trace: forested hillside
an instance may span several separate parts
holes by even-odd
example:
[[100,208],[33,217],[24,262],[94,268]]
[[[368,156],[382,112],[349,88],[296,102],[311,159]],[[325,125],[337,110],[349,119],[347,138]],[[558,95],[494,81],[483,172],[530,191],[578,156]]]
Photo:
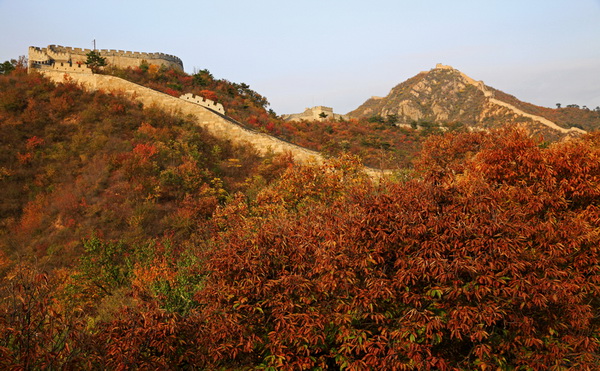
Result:
[[92,234],[111,239],[115,238],[136,241],[168,232],[181,239],[190,235],[189,226],[209,217],[216,206],[238,191],[247,190],[272,178],[278,172],[270,167],[272,159],[260,159],[253,148],[236,146],[212,137],[186,118],[170,116],[153,108],[145,109],[120,96],[98,92],[89,93],[70,83],[54,85],[39,75],[17,71],[7,76],[0,76],[0,166],[3,195],[0,207],[1,225],[0,244],[4,251],[31,254],[66,263],[81,251],[81,239]]
[[[422,139],[403,160],[411,166],[377,182],[364,174],[360,158],[344,153],[323,165],[296,164],[286,156],[259,157],[253,149],[214,139],[187,119],[140,106],[115,93],[82,91],[75,83],[53,84],[39,75],[19,68],[0,77],[0,366],[4,369],[326,369],[471,370],[562,369],[595,370],[600,361],[600,134],[596,133],[554,144],[541,142],[516,129],[504,128],[481,132],[422,130],[409,133]],[[232,116],[250,123],[252,115],[267,112],[256,127],[292,128],[294,137],[306,140],[318,129],[310,123],[284,124],[265,110],[264,99],[240,86],[226,105],[227,81],[213,81],[205,71],[190,77],[156,70],[157,90],[172,82],[199,79]],[[377,133],[402,133],[378,118],[356,133],[358,121],[325,123],[324,138],[312,142],[318,145],[355,136],[384,141]],[[146,77],[151,68],[120,72]],[[170,88],[187,92],[184,84]],[[395,141],[390,148],[405,148]]]
[[440,133],[445,130],[466,130],[464,123],[453,123],[441,126],[422,123],[420,127],[398,127],[393,117],[385,119],[380,117],[345,120],[329,120],[317,122],[306,121],[294,122],[285,121],[269,108],[268,100],[253,90],[245,83],[234,83],[224,79],[215,79],[208,70],[202,70],[192,75],[177,70],[161,68],[154,65],[143,65],[138,68],[119,69],[111,68],[105,72],[151,88],[178,97],[185,93],[191,93],[223,104],[227,115],[245,126],[280,138],[301,146],[322,152],[325,156],[338,156],[344,153],[351,153],[358,156],[365,165],[376,168],[395,169],[409,167],[423,140],[432,134]]

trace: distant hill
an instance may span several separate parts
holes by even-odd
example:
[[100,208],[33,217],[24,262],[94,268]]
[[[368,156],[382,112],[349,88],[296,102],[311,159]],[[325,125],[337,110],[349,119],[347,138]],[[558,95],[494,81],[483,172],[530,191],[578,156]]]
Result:
[[458,70],[451,67],[438,64],[434,69],[419,74],[394,87],[386,97],[372,97],[355,110],[348,113],[349,117],[356,118],[375,117],[380,116],[387,119],[391,117],[400,125],[427,123],[444,124],[459,123],[476,128],[492,128],[510,124],[519,124],[526,127],[533,134],[541,134],[547,140],[556,140],[569,136],[578,136],[588,131],[600,129],[600,110],[581,109],[574,107],[555,109],[536,106],[519,100],[513,96],[488,86],[481,81],[476,81]]

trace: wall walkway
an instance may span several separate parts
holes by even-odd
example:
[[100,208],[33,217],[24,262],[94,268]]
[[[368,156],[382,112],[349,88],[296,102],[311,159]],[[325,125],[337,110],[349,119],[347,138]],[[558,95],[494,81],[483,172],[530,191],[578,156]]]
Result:
[[552,129],[560,132],[564,134],[571,132],[577,132],[575,133],[585,134],[586,131],[578,128],[572,127],[568,129],[561,127],[555,123],[543,117],[527,113],[508,103],[501,101],[497,99],[493,98],[493,93],[487,89],[482,81],[476,81],[471,78],[463,73],[458,71],[464,79],[476,87],[488,98],[491,103],[507,108],[517,115],[523,116],[529,118],[542,124]]
[[[216,137],[238,143],[244,143],[252,145],[263,155],[271,151],[275,153],[291,153],[296,161],[302,163],[314,163],[321,164],[326,160],[320,153],[245,127],[231,118],[193,102],[171,96],[114,76],[87,73],[71,72],[67,74],[63,71],[49,70],[38,70],[54,82],[64,82],[66,75],[87,89],[121,92],[149,107],[154,105],[168,112],[176,114],[190,115],[195,118],[198,124]],[[391,174],[392,170],[383,170],[365,167],[364,172],[374,179],[379,179],[383,176]]]
[[[263,154],[270,150],[276,153],[291,152],[295,159],[300,162],[315,161],[322,164],[324,158],[320,153],[244,127],[230,119],[193,102],[189,102],[142,86],[117,77],[107,75],[83,73],[69,73],[68,75],[76,82],[88,89],[94,90],[117,91],[123,92],[148,107],[154,105],[169,112],[191,115],[196,119],[198,124],[217,137],[238,142],[246,142],[253,145]],[[43,74],[56,82],[64,82],[65,76],[65,71],[40,70]]]
[[565,134],[570,132],[574,132],[582,134],[588,133],[586,131],[575,127],[572,127],[568,129],[559,126],[555,123],[543,117],[527,113],[505,102],[493,98],[489,98],[490,102],[507,108],[513,111],[515,114],[527,117],[544,125],[550,128]]

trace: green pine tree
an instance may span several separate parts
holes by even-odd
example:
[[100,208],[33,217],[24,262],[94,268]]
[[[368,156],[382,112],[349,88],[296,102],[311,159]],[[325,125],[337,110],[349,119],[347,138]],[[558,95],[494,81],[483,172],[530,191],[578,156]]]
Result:
[[98,51],[94,50],[86,54],[87,58],[86,62],[85,63],[91,68],[93,72],[98,72],[100,68],[107,65],[106,60],[106,58],[102,57]]

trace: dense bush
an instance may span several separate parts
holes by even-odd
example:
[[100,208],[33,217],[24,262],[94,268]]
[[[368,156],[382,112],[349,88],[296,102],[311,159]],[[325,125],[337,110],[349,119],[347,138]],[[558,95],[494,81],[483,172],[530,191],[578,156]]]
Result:
[[600,139],[598,135],[542,149],[520,132],[503,131],[492,134],[460,134],[436,138],[428,142],[419,165],[420,177],[401,183],[373,184],[349,169],[298,169],[287,173],[278,185],[264,191],[254,205],[240,199],[228,205],[213,219],[220,231],[212,241],[207,268],[210,273],[204,289],[197,293],[212,340],[205,345],[221,365],[227,365],[233,353],[246,362],[279,368],[347,367],[353,369],[514,369],[595,369],[599,363],[600,266],[598,262],[600,241]]

